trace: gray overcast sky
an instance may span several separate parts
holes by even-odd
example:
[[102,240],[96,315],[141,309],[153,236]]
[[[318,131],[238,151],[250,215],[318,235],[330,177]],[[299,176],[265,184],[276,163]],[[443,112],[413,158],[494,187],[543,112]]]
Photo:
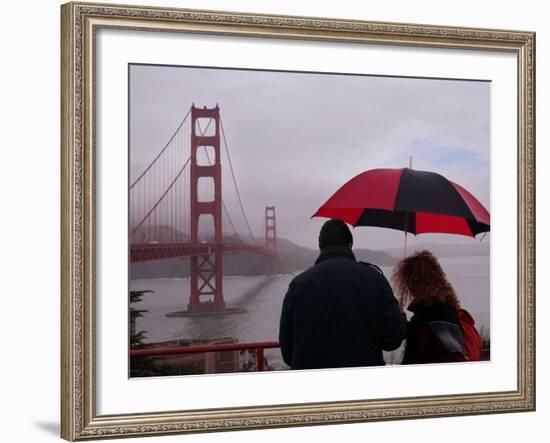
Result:
[[[408,165],[409,156],[413,155],[413,168],[437,172],[469,189],[490,211],[490,82],[447,80],[214,69],[132,65],[130,73],[130,127],[132,144],[130,148],[130,174],[134,179],[156,155],[179,124],[193,102],[198,106],[219,106],[243,202],[254,232],[260,235],[266,205],[276,205],[278,235],[308,247],[316,247],[318,231],[325,219],[310,217],[341,185],[360,172],[379,167],[402,167]],[[387,229],[358,227],[353,231],[356,246],[377,249],[402,246],[404,233]],[[417,236],[409,241],[472,242],[467,237],[434,234]],[[230,200],[231,185],[227,177],[227,159],[222,157],[224,199]],[[236,207],[230,214],[239,214]]]

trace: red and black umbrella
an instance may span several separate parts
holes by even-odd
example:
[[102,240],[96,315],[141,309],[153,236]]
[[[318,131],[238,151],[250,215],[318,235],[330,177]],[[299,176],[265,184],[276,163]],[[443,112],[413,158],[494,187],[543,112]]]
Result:
[[464,235],[474,237],[480,233],[490,231],[490,215],[484,206],[469,192],[459,185],[434,172],[415,170],[408,168],[398,169],[375,169],[364,172],[351,179],[329,198],[313,216],[338,218],[354,226],[375,226],[401,230],[412,234],[431,233],[444,233]]

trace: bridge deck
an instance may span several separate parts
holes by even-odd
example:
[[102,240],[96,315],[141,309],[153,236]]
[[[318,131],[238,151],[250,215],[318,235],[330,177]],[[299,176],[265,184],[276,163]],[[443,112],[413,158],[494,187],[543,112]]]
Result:
[[262,246],[241,243],[237,244],[226,243],[222,244],[208,243],[147,243],[143,244],[130,244],[130,262],[134,263],[146,261],[172,258],[183,257],[188,257],[206,255],[210,255],[214,253],[231,253],[252,252],[261,254],[272,257],[276,255],[274,252]]

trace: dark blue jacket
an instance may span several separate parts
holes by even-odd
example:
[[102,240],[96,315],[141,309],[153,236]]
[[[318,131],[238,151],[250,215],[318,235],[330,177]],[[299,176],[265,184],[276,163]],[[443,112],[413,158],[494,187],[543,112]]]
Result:
[[337,246],[329,246],[322,251],[314,266],[294,278],[291,282],[284,300],[281,314],[279,340],[284,361],[293,369],[306,369],[384,365],[382,350],[392,350],[397,348],[405,337],[406,331],[405,323],[388,281],[377,267],[357,262],[350,248]]

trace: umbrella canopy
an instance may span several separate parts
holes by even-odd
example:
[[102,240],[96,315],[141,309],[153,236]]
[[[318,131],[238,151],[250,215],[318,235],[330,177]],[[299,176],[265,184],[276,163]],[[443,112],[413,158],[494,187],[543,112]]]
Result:
[[474,237],[480,233],[490,231],[490,216],[488,211],[474,196],[461,186],[448,180],[441,175],[433,172],[415,170],[408,168],[398,169],[375,169],[366,171],[354,177],[329,198],[313,216],[332,218],[338,218],[354,226],[375,226],[395,229],[415,234],[428,233],[446,233],[464,235]]

